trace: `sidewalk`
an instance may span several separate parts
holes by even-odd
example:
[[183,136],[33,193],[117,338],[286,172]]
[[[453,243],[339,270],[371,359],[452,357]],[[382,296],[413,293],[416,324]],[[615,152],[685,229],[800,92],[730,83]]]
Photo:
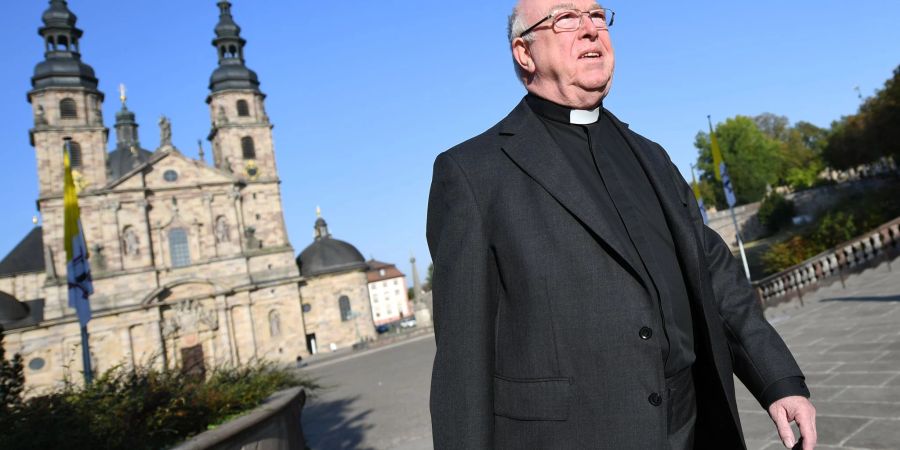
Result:
[[[798,300],[766,310],[766,316],[784,338],[805,374],[817,412],[818,449],[900,449],[900,259],[893,261],[892,272],[885,263],[847,279],[846,290],[838,282],[805,297],[805,306],[800,307]],[[740,382],[736,381],[739,409],[749,449],[783,449],[771,420]]]

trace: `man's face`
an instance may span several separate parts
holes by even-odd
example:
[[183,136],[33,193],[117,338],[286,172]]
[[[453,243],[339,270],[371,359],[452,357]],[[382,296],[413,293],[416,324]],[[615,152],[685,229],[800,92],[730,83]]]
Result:
[[[597,28],[585,14],[579,28],[573,31],[555,31],[552,18],[530,32],[534,41],[526,45],[531,67],[525,69],[534,75],[527,84],[529,90],[552,101],[575,108],[595,107],[609,91],[614,67],[614,54],[608,30]],[[540,0],[521,0],[519,11],[528,27],[552,12],[565,9],[586,11],[601,8],[595,1],[586,0]]]

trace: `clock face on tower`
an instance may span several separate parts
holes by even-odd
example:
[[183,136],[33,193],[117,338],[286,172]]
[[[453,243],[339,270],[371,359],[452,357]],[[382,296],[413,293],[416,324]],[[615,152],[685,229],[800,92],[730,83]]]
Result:
[[256,160],[248,160],[245,164],[244,171],[245,175],[252,180],[257,180],[260,171],[255,161]]

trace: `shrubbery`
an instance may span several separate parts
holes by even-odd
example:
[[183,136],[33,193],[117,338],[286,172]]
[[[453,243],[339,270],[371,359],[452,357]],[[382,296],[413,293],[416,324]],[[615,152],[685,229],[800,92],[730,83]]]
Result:
[[895,199],[900,198],[900,185],[896,184],[874,192],[866,192],[847,197],[830,210],[819,217],[813,227],[803,234],[795,236],[786,241],[772,245],[762,257],[766,270],[770,273],[776,273],[798,264],[818,254],[852,239],[900,215],[900,203]]
[[758,212],[758,218],[760,222],[766,229],[769,234],[773,234],[790,224],[795,213],[795,204],[790,200],[786,199],[783,195],[774,192],[769,194],[763,199]]
[[176,369],[142,368],[134,371],[121,367],[111,369],[100,376],[89,387],[79,387],[70,383],[50,394],[27,399],[0,413],[0,448],[7,450],[20,449],[126,449],[133,450],[166,448],[252,409],[276,391],[300,385],[309,391],[319,387],[313,382],[302,378],[292,370],[267,363],[260,363],[251,366],[214,369],[207,377],[186,376]]

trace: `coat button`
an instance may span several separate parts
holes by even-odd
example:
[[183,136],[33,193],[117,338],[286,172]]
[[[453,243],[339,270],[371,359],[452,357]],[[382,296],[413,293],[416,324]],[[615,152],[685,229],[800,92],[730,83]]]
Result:
[[641,339],[646,340],[650,339],[653,333],[652,329],[648,327],[642,327],[639,331],[639,335]]
[[660,394],[655,392],[650,395],[648,399],[650,403],[654,406],[660,406],[662,402],[662,398]]

